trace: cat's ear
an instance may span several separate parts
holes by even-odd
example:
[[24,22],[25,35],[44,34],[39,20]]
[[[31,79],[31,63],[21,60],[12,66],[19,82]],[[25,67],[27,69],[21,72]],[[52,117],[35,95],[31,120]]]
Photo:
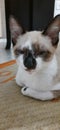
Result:
[[57,46],[59,40],[59,36],[60,26],[60,15],[58,15],[54,18],[53,19],[52,21],[43,32],[42,34],[46,36],[50,37],[51,41],[53,46]]
[[11,35],[12,41],[14,45],[16,44],[18,36],[19,36],[25,33],[25,30],[24,29],[17,21],[13,16],[10,16],[9,20],[9,24]]

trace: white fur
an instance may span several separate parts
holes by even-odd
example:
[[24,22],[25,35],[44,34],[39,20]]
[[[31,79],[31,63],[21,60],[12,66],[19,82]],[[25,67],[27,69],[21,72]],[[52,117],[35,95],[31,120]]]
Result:
[[[53,59],[50,63],[49,61],[49,66],[48,63],[45,65],[42,64],[40,70],[36,71],[36,70],[29,72],[24,69],[20,63],[18,70],[16,77],[16,81],[18,85],[24,84],[26,86],[30,88],[32,88],[38,91],[48,91],[53,89],[52,82],[54,76],[56,75],[57,71],[57,65],[55,55]],[[22,60],[21,61],[22,63]]]
[[26,88],[26,91],[24,90],[25,88],[24,86],[21,90],[22,94],[25,95],[29,96],[33,98],[43,100],[43,101],[46,100],[50,100],[54,98],[53,93],[49,91],[40,91],[42,92],[38,91],[34,91],[36,90],[30,88]]
[[[57,63],[55,55],[53,56],[52,60],[51,60],[47,62],[43,61],[42,58],[39,57],[37,58],[36,59],[37,64],[36,69],[35,69],[31,71],[26,71],[26,68],[23,63],[23,55],[19,55],[21,56],[18,56],[17,60],[18,66],[18,71],[16,77],[16,82],[18,85],[23,87],[21,91],[23,95],[25,95],[36,98],[36,99],[45,100],[49,100],[54,98],[54,96],[52,92],[50,91],[55,90],[57,89],[57,85],[55,86],[53,86],[53,79],[54,77],[57,73]],[[29,47],[27,48],[31,49],[32,40],[33,38],[30,41],[30,37],[27,36],[25,36],[23,38],[23,36],[19,38],[18,41],[18,48],[20,44],[22,41],[21,48],[25,47]],[[43,43],[44,43],[44,41],[46,42],[46,46],[44,45],[42,46],[48,47],[49,49],[51,48],[52,53],[54,50],[55,49],[51,46],[50,41],[51,43],[50,38],[49,40],[47,36],[46,38],[45,41],[43,36],[40,41],[41,43],[41,47]],[[37,32],[36,32],[32,33],[34,34],[35,33],[36,36]],[[25,88],[27,87],[27,88],[25,91],[24,88]],[[34,37],[31,34],[30,34],[32,37]],[[27,37],[27,41],[26,38],[26,37]],[[25,40],[25,43],[22,42],[24,42]],[[60,85],[59,88],[60,90]]]
[[[28,88],[28,93],[26,92],[27,90],[23,92],[23,89],[21,92],[25,95],[33,97],[37,99],[44,100],[48,100],[53,98],[53,94],[52,94],[51,90],[56,90],[53,85],[53,77],[56,75],[57,71],[57,66],[56,57],[54,56],[52,60],[51,62],[50,60],[50,62],[46,64],[42,64],[41,67],[42,68],[40,68],[36,71],[37,70],[30,72],[24,70],[26,69],[23,69],[22,63],[21,65],[22,60],[21,60],[18,70],[16,77],[16,82],[20,87],[20,85],[24,87],[28,87],[29,89]],[[29,92],[30,90],[30,94]]]
[[52,46],[51,41],[51,39],[47,36],[43,36],[40,31],[30,31],[32,32],[27,32],[23,35],[18,37],[16,46],[20,47],[21,45],[21,48],[26,47],[32,48],[31,47],[31,45],[34,43],[39,43],[41,48],[44,47],[51,51],[51,52],[55,50],[56,49]]
[[[25,95],[38,99],[43,100],[48,100],[53,99],[55,95],[54,90],[57,91],[55,90],[60,90],[60,83],[59,83],[55,85],[52,84],[54,84],[53,81],[55,75],[56,77],[57,71],[57,63],[56,58],[54,54],[55,54],[56,46],[54,47],[53,43],[57,41],[54,40],[56,40],[58,33],[60,30],[60,16],[57,16],[53,22],[47,29],[46,31],[45,29],[45,35],[41,34],[43,33],[39,31],[33,31],[27,32],[22,35],[22,34],[24,31],[22,27],[20,26],[19,25],[16,20],[12,17],[10,19],[10,27],[12,38],[15,43],[16,44],[14,48],[14,50],[15,54],[17,49],[18,50],[18,54],[19,54],[19,48],[20,50],[23,49],[25,47],[29,49],[32,52],[33,57],[35,58],[37,65],[36,63],[36,68],[32,70],[27,71],[27,69],[24,65],[24,54],[20,54],[16,60],[17,60],[18,66],[18,71],[16,77],[16,82],[18,85],[24,87],[21,90],[22,94]],[[34,54],[33,53],[35,53],[36,52],[32,51],[33,49],[32,44],[39,45],[39,49],[41,49],[41,50],[50,52],[47,59],[47,62],[45,58],[45,62],[41,56],[40,58],[40,56],[36,58]],[[17,54],[16,55],[17,57]]]

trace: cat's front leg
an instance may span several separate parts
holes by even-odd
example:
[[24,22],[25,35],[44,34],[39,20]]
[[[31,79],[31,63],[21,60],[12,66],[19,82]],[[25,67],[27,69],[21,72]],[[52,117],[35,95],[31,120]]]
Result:
[[20,87],[23,87],[24,85],[20,79],[20,76],[18,79],[17,75],[15,79],[17,85]]
[[54,98],[54,96],[52,92],[50,91],[45,92],[47,91],[42,92],[44,91],[40,92],[27,87],[23,87],[21,90],[22,94],[30,97],[44,101],[46,100],[50,100]]

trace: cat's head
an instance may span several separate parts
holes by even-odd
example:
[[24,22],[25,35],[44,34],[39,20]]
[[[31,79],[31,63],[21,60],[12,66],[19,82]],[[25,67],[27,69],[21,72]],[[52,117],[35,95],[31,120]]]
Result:
[[18,24],[18,23],[11,15],[10,19],[9,24],[10,22],[10,28],[12,40],[14,44],[14,52],[19,65],[25,69],[27,71],[43,69],[43,66],[49,64],[49,63],[52,59],[55,53],[55,51],[57,47],[59,39],[60,23],[60,15],[58,15],[54,18],[53,18],[52,22],[49,23],[49,24],[44,31],[40,32],[41,31],[31,31],[29,32],[24,30],[22,26]]

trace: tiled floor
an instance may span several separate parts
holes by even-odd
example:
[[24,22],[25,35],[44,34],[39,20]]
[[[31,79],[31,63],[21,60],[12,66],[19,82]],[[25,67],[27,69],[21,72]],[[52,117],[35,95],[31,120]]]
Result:
[[14,55],[12,49],[10,50],[0,49],[0,64],[11,60],[14,59]]
[[14,59],[15,59],[12,47],[11,48],[10,50],[6,50],[5,48],[6,44],[6,41],[0,40],[0,64],[11,60]]

